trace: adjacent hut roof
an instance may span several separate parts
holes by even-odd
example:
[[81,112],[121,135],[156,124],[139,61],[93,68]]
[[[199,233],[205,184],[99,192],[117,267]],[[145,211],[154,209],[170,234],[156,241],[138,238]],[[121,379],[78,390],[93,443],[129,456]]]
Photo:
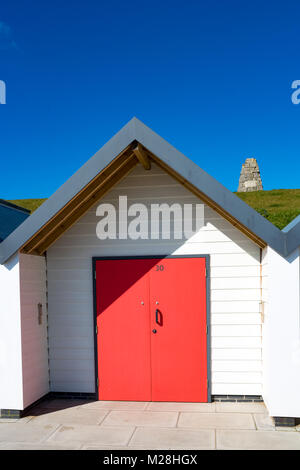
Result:
[[30,214],[28,210],[16,205],[2,199],[0,199],[0,243],[7,237],[21,224],[27,219]]

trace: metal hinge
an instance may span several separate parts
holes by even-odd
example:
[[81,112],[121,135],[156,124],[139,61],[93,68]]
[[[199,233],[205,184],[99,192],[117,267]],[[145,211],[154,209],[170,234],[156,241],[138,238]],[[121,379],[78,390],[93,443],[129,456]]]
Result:
[[96,336],[98,333],[98,328],[96,324]]
[[94,278],[96,281],[96,269],[94,272]]
[[99,385],[99,379],[97,377],[97,388]]

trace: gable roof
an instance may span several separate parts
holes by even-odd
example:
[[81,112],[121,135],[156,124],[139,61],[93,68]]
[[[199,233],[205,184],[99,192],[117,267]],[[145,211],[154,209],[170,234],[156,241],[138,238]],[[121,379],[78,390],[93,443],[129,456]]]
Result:
[[11,233],[30,215],[30,211],[2,199],[0,199],[0,243]]
[[86,211],[89,207],[137,164],[142,158],[143,151],[145,159],[152,159],[189,189],[197,194],[212,207],[224,216],[262,247],[269,245],[280,254],[285,256],[300,244],[300,235],[296,226],[292,229],[294,236],[281,231],[221,184],[211,176],[136,118],[133,118],[94,155],[25,221],[0,244],[0,263],[3,263],[20,248],[26,253],[42,254],[54,240]]

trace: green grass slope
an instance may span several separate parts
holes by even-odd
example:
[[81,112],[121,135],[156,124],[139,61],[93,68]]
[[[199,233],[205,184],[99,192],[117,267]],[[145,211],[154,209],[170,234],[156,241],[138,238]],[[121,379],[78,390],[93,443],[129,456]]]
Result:
[[[243,193],[234,193],[240,198],[280,229],[284,228],[288,224],[297,216],[300,214],[300,189],[277,189],[279,190],[259,191]],[[20,199],[18,200],[11,200],[11,202],[34,212],[46,199]]]
[[277,189],[279,190],[259,191],[243,193],[234,193],[245,202],[266,218],[272,223],[280,229],[282,229],[300,214],[300,189]]

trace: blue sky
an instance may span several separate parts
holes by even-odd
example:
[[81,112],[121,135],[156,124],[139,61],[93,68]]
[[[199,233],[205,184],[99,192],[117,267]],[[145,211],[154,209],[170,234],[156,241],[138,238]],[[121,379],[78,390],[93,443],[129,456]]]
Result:
[[231,190],[237,189],[241,165],[246,157],[257,157],[265,189],[300,187],[300,105],[291,103],[292,82],[300,78],[300,1],[241,1],[227,0],[205,1],[200,0],[104,1],[12,1],[2,3],[0,13],[0,79],[7,83],[7,103],[0,106],[1,197],[9,199],[49,196],[133,116],[137,117],[197,163]]

